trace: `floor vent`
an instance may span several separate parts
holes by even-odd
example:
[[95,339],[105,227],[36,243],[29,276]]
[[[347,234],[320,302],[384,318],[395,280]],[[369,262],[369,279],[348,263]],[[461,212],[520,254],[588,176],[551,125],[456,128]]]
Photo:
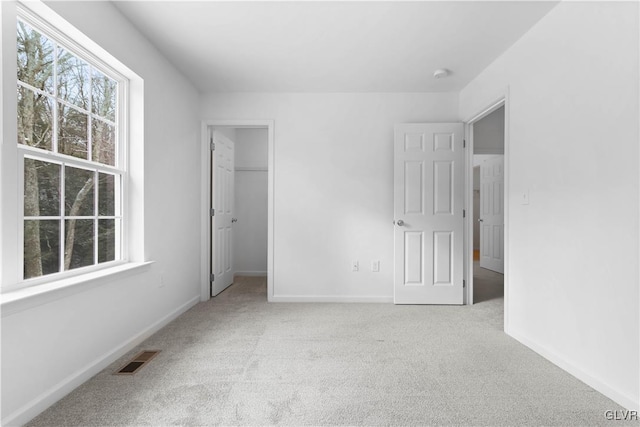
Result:
[[113,374],[117,375],[133,375],[158,354],[161,350],[148,350],[138,353],[133,359],[120,369]]

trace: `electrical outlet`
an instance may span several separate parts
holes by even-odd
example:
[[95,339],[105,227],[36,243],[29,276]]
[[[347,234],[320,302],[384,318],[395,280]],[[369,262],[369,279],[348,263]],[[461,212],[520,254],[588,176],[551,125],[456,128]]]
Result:
[[352,271],[355,272],[359,271],[359,262],[357,260],[352,262]]
[[529,190],[527,190],[522,193],[522,197],[521,201],[522,205],[528,205],[529,203]]
[[380,270],[380,261],[378,260],[374,260],[373,262],[372,260],[371,266],[372,272],[379,272]]

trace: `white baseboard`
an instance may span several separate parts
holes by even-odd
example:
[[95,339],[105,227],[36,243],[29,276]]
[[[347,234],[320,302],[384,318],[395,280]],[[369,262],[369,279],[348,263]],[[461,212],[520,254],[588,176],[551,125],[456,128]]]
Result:
[[237,276],[250,276],[254,277],[263,276],[267,277],[267,271],[238,271],[234,273],[234,277]]
[[2,426],[22,426],[49,407],[124,355],[146,339],[192,307],[200,301],[200,296],[196,296],[176,309],[137,334],[127,340],[107,354],[95,360],[41,394],[11,414],[2,419]]
[[640,396],[633,396],[627,395],[618,391],[601,380],[596,378],[577,367],[572,363],[563,357],[530,339],[519,333],[510,330],[505,332],[510,336],[578,379],[625,408],[629,410],[640,411]]
[[345,296],[323,295],[300,296],[298,295],[273,295],[268,298],[269,302],[300,302],[323,303],[393,303],[393,296]]

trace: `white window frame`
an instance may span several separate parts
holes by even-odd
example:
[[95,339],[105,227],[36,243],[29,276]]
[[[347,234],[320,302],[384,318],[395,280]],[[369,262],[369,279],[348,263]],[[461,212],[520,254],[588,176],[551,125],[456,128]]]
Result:
[[[121,276],[128,271],[134,272],[153,263],[145,260],[144,229],[144,80],[41,1],[25,1],[1,4],[0,18],[3,25],[0,42],[4,51],[1,71],[0,92],[3,98],[1,107],[2,115],[0,123],[4,140],[0,142],[0,187],[3,193],[0,205],[0,302],[5,313],[9,305],[30,299],[27,305],[35,303],[34,296],[57,295],[64,289],[75,292],[79,285],[84,288],[107,281],[101,280],[114,275]],[[16,93],[16,29],[18,18],[26,23],[109,77],[118,81],[117,142],[117,164],[113,167],[18,144],[16,137],[17,104]],[[113,174],[122,172],[121,193],[116,199],[120,204],[120,240],[117,244],[120,259],[75,269],[53,273],[25,280],[23,262],[24,204],[24,160],[25,156]],[[129,165],[134,163],[135,169],[131,170]]]
[[[64,49],[118,83],[117,104],[115,121],[116,133],[116,150],[115,167],[42,149],[28,146],[18,143],[18,178],[19,200],[24,199],[24,163],[26,158],[60,164],[61,208],[59,217],[24,217],[24,203],[18,203],[18,213],[21,224],[18,229],[20,270],[19,274],[21,286],[30,286],[62,278],[69,277],[118,265],[128,261],[125,255],[126,241],[122,230],[128,219],[124,214],[123,201],[127,199],[127,177],[128,173],[127,154],[126,109],[128,94],[128,82],[126,78],[93,55],[86,49],[69,39],[66,35],[22,7],[18,7],[17,19],[22,21]],[[65,166],[93,171],[95,175],[94,192],[94,215],[90,218],[95,221],[94,230],[94,253],[92,265],[64,271],[65,219],[74,219],[65,214],[64,208],[65,196]],[[59,268],[58,272],[32,278],[24,278],[24,223],[30,218],[43,220],[50,219],[60,221],[59,242]],[[98,171],[115,175],[120,185],[115,197],[116,211],[114,217],[102,217],[97,215]],[[107,219],[111,218],[116,219],[116,234],[115,260],[98,264],[98,233],[97,222],[98,218]],[[54,110],[58,111],[57,104],[61,102],[84,113],[84,109],[62,102],[57,91],[57,77],[54,70],[54,95],[42,93],[54,99]],[[57,122],[54,115],[52,149],[57,151]],[[17,84],[37,93],[41,91],[17,80]],[[98,116],[91,111],[91,97],[86,116]],[[88,152],[92,152],[91,147],[91,136],[88,130]],[[84,216],[76,219],[90,219]],[[54,53],[55,62],[58,54]]]

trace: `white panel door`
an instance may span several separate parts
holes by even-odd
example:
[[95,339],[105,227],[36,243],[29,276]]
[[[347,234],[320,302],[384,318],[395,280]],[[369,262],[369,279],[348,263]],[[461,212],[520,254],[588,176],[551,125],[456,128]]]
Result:
[[215,296],[232,284],[233,280],[233,251],[232,244],[233,240],[234,206],[234,142],[219,133],[214,131],[211,138],[214,150],[211,151],[211,180],[211,195],[212,207],[211,226],[212,234],[211,239],[212,247],[211,271],[213,275],[211,294]]
[[496,156],[481,162],[480,219],[480,267],[504,274],[504,161],[503,156]]
[[394,215],[395,221],[394,244],[394,303],[399,304],[463,304],[463,208],[464,172],[463,123],[440,123],[436,124],[396,124],[395,133],[394,164]]

